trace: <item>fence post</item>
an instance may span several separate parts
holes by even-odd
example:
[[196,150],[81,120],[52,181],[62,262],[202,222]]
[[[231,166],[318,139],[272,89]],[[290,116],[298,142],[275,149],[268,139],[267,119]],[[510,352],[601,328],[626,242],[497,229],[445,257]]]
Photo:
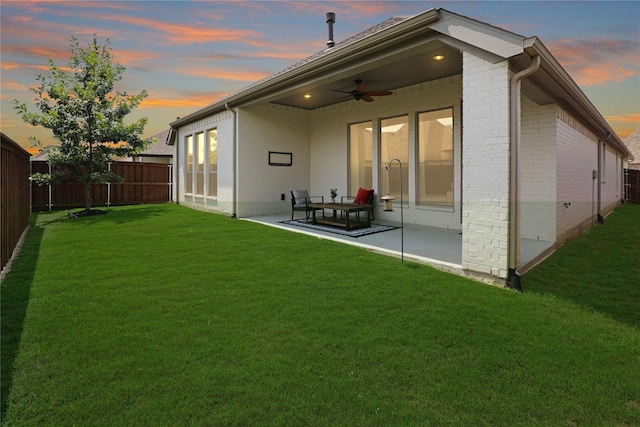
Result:
[[[111,186],[111,181],[108,181],[107,184],[107,202],[106,204],[108,208],[110,205]],[[108,171],[111,172],[111,168],[112,162],[108,162]]]
[[[52,209],[52,186],[51,181],[49,181],[48,186],[48,206],[50,212]],[[52,173],[52,168],[50,162],[47,160],[49,175],[50,177]]]
[[169,173],[168,180],[168,201],[172,201],[172,184],[173,186],[172,177],[172,164],[169,164],[168,173]]

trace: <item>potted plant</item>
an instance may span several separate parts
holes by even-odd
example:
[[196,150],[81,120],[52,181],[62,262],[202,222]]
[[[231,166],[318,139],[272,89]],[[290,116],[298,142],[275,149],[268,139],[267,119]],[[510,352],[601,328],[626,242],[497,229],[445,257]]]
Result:
[[330,188],[330,192],[331,198],[333,203],[335,203],[335,199],[337,196],[337,188],[332,188],[331,190]]

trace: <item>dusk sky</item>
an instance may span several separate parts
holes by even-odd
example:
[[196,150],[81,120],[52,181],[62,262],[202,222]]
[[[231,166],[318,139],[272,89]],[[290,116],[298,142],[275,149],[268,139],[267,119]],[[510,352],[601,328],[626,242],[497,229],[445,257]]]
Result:
[[40,73],[48,75],[46,67],[49,57],[59,66],[66,66],[69,60],[71,36],[76,36],[85,47],[96,34],[101,44],[110,39],[113,56],[127,68],[117,90],[137,93],[146,88],[150,95],[126,122],[145,116],[150,119],[143,136],[151,136],[165,130],[176,117],[184,116],[326,47],[327,33],[325,12],[336,12],[334,39],[339,41],[395,15],[414,15],[430,8],[443,8],[527,36],[538,36],[574,79],[622,139],[640,126],[640,1],[608,2],[552,1],[548,2],[430,1],[213,1],[1,1],[1,131],[28,149],[28,136],[36,136],[46,144],[55,143],[49,130],[26,126],[12,108],[11,99],[25,101],[34,113],[33,94],[27,89],[36,85],[35,76]]

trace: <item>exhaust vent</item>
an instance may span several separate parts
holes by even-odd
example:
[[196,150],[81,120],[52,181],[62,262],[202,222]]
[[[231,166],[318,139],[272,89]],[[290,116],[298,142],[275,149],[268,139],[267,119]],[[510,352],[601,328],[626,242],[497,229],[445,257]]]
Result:
[[335,22],[335,13],[329,11],[326,15],[326,22],[328,25],[328,36],[327,47],[329,48],[334,47],[335,43],[333,39],[333,25]]

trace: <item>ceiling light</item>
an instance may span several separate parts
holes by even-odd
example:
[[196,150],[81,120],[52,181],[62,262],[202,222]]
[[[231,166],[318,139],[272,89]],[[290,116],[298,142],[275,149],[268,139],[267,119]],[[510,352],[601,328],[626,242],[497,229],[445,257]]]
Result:
[[307,99],[311,98],[311,95],[310,94],[306,94],[305,93],[304,98]]
[[437,61],[443,60],[445,57],[445,56],[441,54],[438,54],[434,56],[433,55],[433,59]]

